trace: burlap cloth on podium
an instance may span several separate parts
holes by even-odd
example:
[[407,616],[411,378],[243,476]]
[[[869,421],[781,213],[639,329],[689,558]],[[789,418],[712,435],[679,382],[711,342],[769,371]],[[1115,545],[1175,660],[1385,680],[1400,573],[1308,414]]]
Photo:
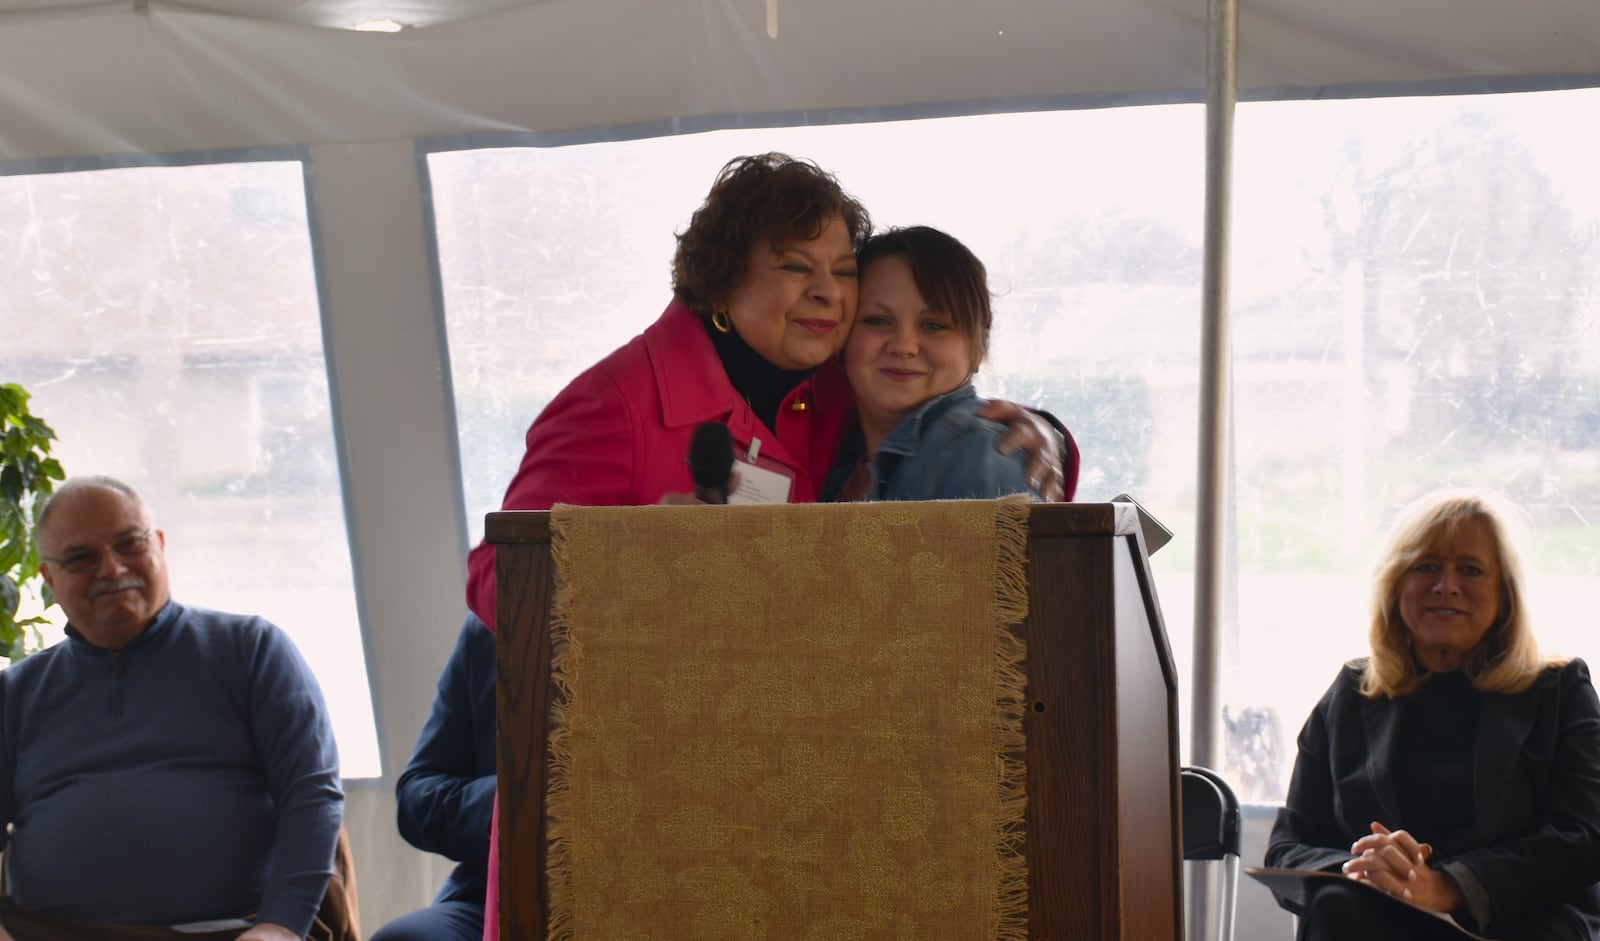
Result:
[[1024,939],[1028,879],[1021,847],[1025,798],[1022,761],[1023,648],[1011,628],[1026,615],[1026,501],[1009,500],[816,506],[592,508],[555,507],[552,522],[557,575],[553,670],[558,692],[552,723],[549,807],[549,936],[560,941],[615,941]]

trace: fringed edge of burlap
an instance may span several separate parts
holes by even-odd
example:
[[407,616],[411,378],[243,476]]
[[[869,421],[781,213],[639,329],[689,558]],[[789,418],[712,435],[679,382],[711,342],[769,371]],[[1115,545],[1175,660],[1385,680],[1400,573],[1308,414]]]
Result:
[[551,653],[550,674],[555,691],[546,726],[548,758],[546,794],[546,840],[547,938],[551,941],[571,941],[574,935],[573,869],[570,826],[572,754],[569,720],[573,674],[581,658],[581,646],[571,638],[572,587],[561,575],[565,571],[572,506],[557,504],[551,512],[551,553],[555,576],[555,588],[549,628]]
[[999,804],[995,850],[997,871],[995,941],[1028,941],[1028,872],[1025,851],[1026,769],[1023,721],[1026,709],[1026,645],[1017,629],[1028,614],[1027,548],[1030,503],[1024,495],[998,500],[995,525],[996,545],[994,620],[996,659],[996,718],[994,738],[999,774],[998,790]]

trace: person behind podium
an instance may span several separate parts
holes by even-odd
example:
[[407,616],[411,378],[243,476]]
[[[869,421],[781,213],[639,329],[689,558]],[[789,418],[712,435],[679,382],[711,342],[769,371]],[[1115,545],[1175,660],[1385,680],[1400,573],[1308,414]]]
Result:
[[[840,501],[879,500],[988,499],[1022,492],[1040,498],[1031,486],[1022,453],[1003,454],[996,448],[1005,428],[981,416],[987,401],[978,397],[971,380],[986,357],[993,316],[985,266],[966,246],[950,235],[925,225],[890,230],[870,237],[858,253],[861,287],[857,319],[842,353],[843,368],[856,401],[855,415],[824,487],[824,499]],[[1066,479],[1076,480],[1077,448],[1066,435]]]
[[403,839],[419,849],[445,856],[458,862],[431,905],[388,922],[368,941],[472,941],[483,935],[491,825],[496,785],[495,638],[470,611],[463,622],[456,644],[440,676],[432,708],[411,757],[396,784],[397,823]]
[[[694,489],[686,461],[695,427],[710,420],[727,424],[735,444],[741,497],[747,502],[813,502],[834,460],[853,399],[836,360],[855,319],[859,285],[856,251],[871,232],[870,215],[833,177],[809,161],[771,153],[730,160],[678,239],[672,267],[674,298],[654,325],[575,379],[552,400],[527,431],[524,457],[504,496],[503,509],[546,509],[558,502],[586,506],[650,505]],[[1015,429],[1005,448],[1029,451],[1040,491],[1062,494],[1061,435],[1047,420],[1010,403],[995,402],[989,414]],[[469,555],[467,603],[492,631],[495,627],[494,547],[482,542]]]
[[[1577,941],[1600,937],[1600,706],[1584,661],[1545,659],[1539,652],[1525,608],[1525,585],[1517,552],[1508,536],[1509,510],[1490,494],[1452,490],[1429,495],[1409,506],[1388,538],[1377,570],[1370,629],[1371,656],[1346,665],[1301,729],[1289,793],[1270,833],[1267,866],[1338,872],[1428,911],[1449,914],[1464,928],[1503,941]],[[1370,892],[1338,888],[1314,893],[1300,920],[1300,941],[1355,938],[1372,941],[1434,937],[1441,922]]]
[[[557,502],[585,506],[647,505],[690,493],[694,487],[686,459],[696,427],[709,420],[725,423],[733,436],[740,498],[748,502],[813,502],[834,459],[852,399],[836,359],[855,318],[858,289],[856,250],[872,231],[868,212],[834,177],[810,162],[772,152],[730,160],[678,239],[672,268],[674,298],[658,320],[637,337],[570,382],[539,415],[527,432],[525,455],[504,496],[504,510],[547,509]],[[1014,429],[1005,447],[1027,450],[1034,458],[1029,470],[1043,493],[1062,494],[1061,435],[1047,420],[1014,404],[996,402],[990,414]],[[485,542],[471,552],[468,565],[467,603],[491,631],[495,629],[496,582],[493,547]],[[491,836],[486,938],[497,938],[498,842]]]

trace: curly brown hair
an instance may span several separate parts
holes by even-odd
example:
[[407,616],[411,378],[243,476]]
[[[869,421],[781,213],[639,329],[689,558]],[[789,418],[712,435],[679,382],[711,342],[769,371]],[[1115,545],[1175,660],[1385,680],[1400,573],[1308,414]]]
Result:
[[853,249],[858,250],[871,232],[870,216],[864,206],[842,188],[835,177],[812,162],[775,152],[734,158],[724,166],[702,205],[695,211],[686,230],[678,234],[672,273],[676,299],[708,317],[714,305],[725,303],[730,293],[746,277],[750,251],[757,245],[781,245],[816,238],[830,218],[841,217],[848,229]]

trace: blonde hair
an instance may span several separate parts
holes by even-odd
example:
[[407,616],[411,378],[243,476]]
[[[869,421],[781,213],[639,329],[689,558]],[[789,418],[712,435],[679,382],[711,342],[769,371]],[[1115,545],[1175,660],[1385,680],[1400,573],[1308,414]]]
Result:
[[1454,540],[1464,525],[1473,522],[1483,524],[1493,542],[1501,576],[1501,609],[1485,637],[1467,656],[1462,671],[1476,689],[1484,692],[1515,693],[1527,689],[1547,667],[1561,662],[1542,658],[1525,610],[1523,567],[1511,535],[1518,518],[1516,509],[1495,494],[1469,490],[1442,490],[1427,494],[1405,507],[1387,538],[1375,569],[1369,638],[1372,654],[1362,680],[1361,692],[1369,698],[1405,696],[1415,691],[1429,675],[1413,656],[1410,631],[1400,617],[1398,603],[1401,580],[1421,557]]

